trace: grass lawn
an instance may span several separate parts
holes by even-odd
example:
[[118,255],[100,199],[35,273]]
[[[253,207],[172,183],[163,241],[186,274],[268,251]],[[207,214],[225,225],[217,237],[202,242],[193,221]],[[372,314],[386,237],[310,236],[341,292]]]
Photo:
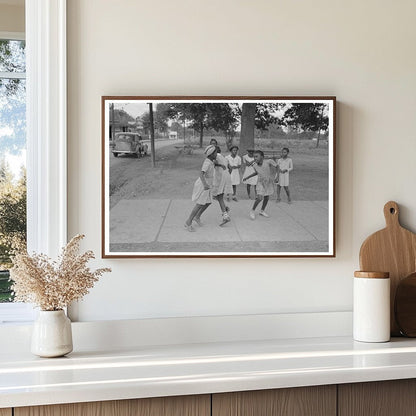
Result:
[[[182,154],[172,144],[156,150],[156,168],[152,168],[150,157],[138,159],[122,156],[116,159],[111,156],[110,163],[110,182],[111,208],[121,199],[191,199],[193,185],[199,174],[204,157],[203,150],[198,148],[190,155]],[[290,188],[293,200],[304,200],[311,201],[328,200],[328,147],[324,141],[317,149],[315,143],[310,140],[282,139],[256,139],[256,148],[267,150],[273,150],[289,147],[294,167],[290,177]],[[237,193],[240,199],[246,199],[245,185],[241,184],[238,188]],[[225,149],[225,139],[216,137],[222,149]],[[205,137],[204,146],[209,143],[210,137]],[[281,198],[285,198],[284,191]],[[223,151],[225,155],[229,153]]]

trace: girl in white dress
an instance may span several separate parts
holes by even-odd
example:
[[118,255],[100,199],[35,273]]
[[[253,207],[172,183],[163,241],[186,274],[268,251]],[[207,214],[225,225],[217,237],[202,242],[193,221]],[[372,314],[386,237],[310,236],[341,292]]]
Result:
[[214,170],[214,162],[217,156],[217,151],[216,146],[210,145],[205,150],[206,157],[203,163],[199,177],[195,182],[192,195],[192,201],[197,203],[191,212],[189,217],[185,223],[185,228],[191,232],[195,231],[192,225],[193,220],[194,221],[201,226],[200,217],[212,202],[212,191],[211,189],[213,184]]
[[221,154],[221,150],[219,146],[216,146],[217,150],[217,156],[215,162],[215,166],[213,186],[212,190],[213,198],[217,200],[219,204],[221,210],[222,216],[222,223],[219,225],[222,226],[231,221],[229,214],[229,209],[226,205],[224,201],[224,194],[232,193],[231,181],[231,177],[228,168],[228,160]]
[[264,211],[267,205],[270,197],[274,192],[273,168],[277,168],[277,162],[271,159],[264,159],[264,152],[257,149],[254,153],[255,162],[254,166],[254,173],[244,177],[244,180],[247,180],[254,176],[258,176],[258,181],[256,187],[256,198],[249,215],[252,220],[256,219],[255,211],[258,205],[262,202],[261,211],[260,209],[259,215],[267,218],[270,216]]
[[293,164],[292,159],[288,157],[289,149],[286,147],[282,149],[282,156],[277,162],[278,167],[278,171],[276,175],[277,185],[277,197],[276,202],[281,202],[280,193],[282,187],[284,188],[287,195],[289,205],[292,202],[290,194],[289,185],[289,174],[293,169]]
[[[248,176],[255,172],[253,165],[255,161],[254,158],[254,150],[252,149],[248,149],[247,154],[242,157],[243,162],[245,166],[244,176]],[[243,183],[247,185],[247,190],[248,198],[251,199],[251,186],[253,186],[255,191],[256,184],[257,185],[258,178],[259,177],[255,176],[247,180],[243,179]]]
[[233,190],[233,194],[232,199],[235,201],[237,201],[236,191],[237,187],[240,183],[240,175],[239,170],[241,166],[242,160],[241,162],[241,157],[237,154],[239,149],[238,146],[232,146],[230,149],[231,154],[226,157],[227,161],[228,159],[229,168],[231,176],[231,182]]

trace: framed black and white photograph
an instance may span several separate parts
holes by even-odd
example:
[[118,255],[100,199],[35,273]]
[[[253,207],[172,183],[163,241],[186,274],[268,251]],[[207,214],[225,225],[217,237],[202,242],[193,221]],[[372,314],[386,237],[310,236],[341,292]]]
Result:
[[335,97],[127,97],[109,96],[102,99],[102,255],[109,258],[124,257],[335,257]]

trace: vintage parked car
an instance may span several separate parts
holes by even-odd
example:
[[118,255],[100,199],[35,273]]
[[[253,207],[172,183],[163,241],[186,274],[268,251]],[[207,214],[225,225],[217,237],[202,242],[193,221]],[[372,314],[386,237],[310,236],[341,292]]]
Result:
[[141,135],[137,133],[127,132],[120,132],[115,134],[115,138],[113,143],[112,152],[115,158],[116,157],[121,154],[130,154],[136,157],[141,157],[148,154],[148,144],[144,143]]

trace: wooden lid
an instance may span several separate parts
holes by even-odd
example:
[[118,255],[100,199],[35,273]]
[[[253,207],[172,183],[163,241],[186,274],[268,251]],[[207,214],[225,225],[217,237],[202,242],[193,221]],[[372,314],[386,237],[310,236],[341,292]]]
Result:
[[361,278],[380,278],[384,279],[389,278],[389,272],[384,272],[374,271],[370,272],[362,271],[355,271],[354,273],[354,277]]

